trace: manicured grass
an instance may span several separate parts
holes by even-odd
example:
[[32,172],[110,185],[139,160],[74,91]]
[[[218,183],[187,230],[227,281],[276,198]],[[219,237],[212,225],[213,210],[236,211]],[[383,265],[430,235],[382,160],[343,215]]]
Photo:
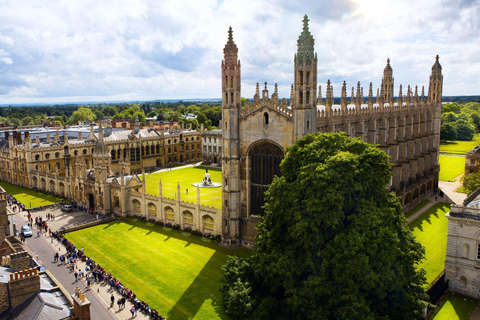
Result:
[[247,256],[250,251],[243,249],[229,249],[218,246],[215,242],[203,238],[131,218],[127,218],[122,221],[115,221],[105,224],[73,232],[65,236],[79,248],[83,246],[86,254],[117,278],[126,286],[135,292],[138,298],[147,302],[169,320],[192,319],[208,320],[213,319],[228,319],[224,312],[221,296],[218,290],[222,275],[221,266],[227,261],[227,255]]
[[420,242],[425,248],[425,258],[419,266],[426,270],[427,286],[431,284],[435,279],[444,269],[444,262],[446,254],[448,223],[448,219],[444,216],[449,210],[451,204],[441,203],[437,203],[410,224],[408,226],[416,237],[416,240]]
[[439,157],[440,169],[439,180],[444,181],[453,181],[453,179],[464,172],[465,168],[465,157],[459,156],[450,156],[440,155]]
[[14,197],[19,201],[24,204],[26,208],[33,208],[41,206],[49,205],[57,203],[61,201],[62,199],[58,197],[31,190],[17,186],[11,184],[7,182],[0,181],[0,185],[6,192],[10,194]]
[[[163,196],[172,199],[176,199],[177,185],[180,182],[181,196],[180,195],[181,200],[189,202],[196,203],[196,187],[192,186],[192,183],[202,181],[205,173],[205,168],[199,167],[185,167],[187,168],[175,169],[146,175],[146,185],[147,193],[155,195],[159,195],[159,184],[160,178],[162,183]],[[222,187],[216,188],[200,188],[200,203],[203,205],[212,206],[218,208],[222,208]],[[215,168],[214,169],[208,168],[211,180],[215,182],[223,183],[221,169]],[[188,194],[186,193],[186,189],[188,189]]]
[[456,192],[461,193],[468,194],[468,193],[464,187],[462,186],[455,191]]
[[476,134],[473,140],[471,141],[457,141],[441,142],[440,145],[440,152],[449,153],[456,153],[465,154],[470,151],[476,146],[480,144],[480,134]]
[[406,213],[405,212],[405,217],[409,217],[418,211],[430,202],[429,200],[424,200],[423,202],[419,204],[414,208]]
[[434,318],[436,320],[468,320],[472,314],[479,301],[474,299],[457,294],[451,293],[445,303],[438,312]]

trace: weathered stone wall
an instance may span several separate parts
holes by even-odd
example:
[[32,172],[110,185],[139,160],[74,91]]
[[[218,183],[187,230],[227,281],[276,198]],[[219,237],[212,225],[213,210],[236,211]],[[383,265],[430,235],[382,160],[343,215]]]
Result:
[[28,269],[31,267],[30,260],[31,262],[31,258],[30,255],[25,251],[21,251],[23,252],[14,253],[10,255],[10,268],[13,270],[23,270]]
[[1,313],[7,309],[9,308],[9,304],[8,293],[7,284],[5,283],[0,283],[0,313]]
[[11,307],[14,308],[28,298],[34,294],[40,291],[40,279],[38,273],[36,269],[30,269],[22,271],[11,274],[11,278],[9,282],[9,294],[11,303]]
[[[447,241],[447,245],[445,265],[445,271],[446,279],[449,280],[449,288],[452,292],[468,296],[475,299],[480,299],[480,292],[479,294],[480,283],[480,263],[477,259],[477,249],[480,244],[480,221],[467,218],[452,217],[450,212],[447,216],[449,220]],[[452,211],[458,210],[455,206],[452,206]]]
[[90,320],[90,307],[91,303],[87,300],[84,293],[77,287],[75,290],[75,292],[72,296],[74,304],[74,318],[77,320]]
[[0,245],[5,239],[5,238],[8,234],[8,222],[6,206],[6,193],[2,192],[0,188]]

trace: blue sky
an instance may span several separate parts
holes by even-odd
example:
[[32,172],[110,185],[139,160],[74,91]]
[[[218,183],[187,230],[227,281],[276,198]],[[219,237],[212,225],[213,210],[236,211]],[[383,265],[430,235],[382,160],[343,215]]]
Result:
[[274,83],[279,83],[279,97],[288,97],[293,79],[293,61],[297,39],[302,29],[302,16],[308,14],[318,56],[318,81],[324,89],[327,78],[333,82],[335,96],[339,96],[343,79],[349,88],[360,81],[366,95],[369,81],[378,88],[387,57],[391,59],[394,72],[396,93],[399,85],[427,85],[435,55],[439,53],[444,75],[444,95],[480,95],[480,2],[470,0],[426,1],[382,0],[311,0],[306,1],[284,0],[258,1],[236,0],[215,1],[147,0],[47,1],[25,0],[0,0],[0,103],[51,103],[91,101],[214,98],[221,96],[220,68],[228,27],[232,26],[242,65],[242,97],[251,98],[255,91],[255,82],[267,82],[272,93]]

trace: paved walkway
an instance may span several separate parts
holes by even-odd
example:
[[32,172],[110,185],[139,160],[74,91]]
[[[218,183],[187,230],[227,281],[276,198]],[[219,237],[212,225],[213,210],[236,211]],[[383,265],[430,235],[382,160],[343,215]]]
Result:
[[471,316],[469,319],[472,320],[479,320],[480,318],[480,303],[478,303]]
[[462,174],[454,178],[454,182],[440,181],[439,182],[439,187],[452,201],[454,203],[461,205],[467,196],[467,194],[461,193],[456,192],[456,190],[462,186],[462,182],[461,179],[463,175],[464,174]]
[[[133,319],[130,312],[131,304],[127,301],[125,308],[119,311],[116,303],[120,297],[115,291],[110,290],[109,286],[98,284],[93,284],[90,290],[87,288],[86,283],[83,279],[76,283],[73,272],[60,263],[53,263],[53,255],[57,251],[61,254],[67,253],[65,247],[52,238],[47,235],[36,237],[36,229],[34,228],[34,236],[26,239],[26,243],[24,247],[30,254],[36,258],[38,262],[49,270],[65,288],[69,294],[73,294],[77,286],[86,293],[86,297],[91,303],[90,311],[92,320],[125,319]],[[77,224],[78,222],[87,220],[93,215],[82,212],[60,213],[59,208],[51,211],[55,216],[55,221],[50,221],[49,224],[52,231],[56,231],[66,224]],[[26,224],[27,211],[16,214],[19,227]],[[49,211],[44,209],[44,211],[32,213],[33,217],[40,216],[44,218]],[[111,293],[115,298],[115,302],[113,308],[109,307]],[[77,262],[77,268],[80,270],[85,270],[85,263]],[[150,319],[138,311],[136,319]],[[24,224],[19,222],[24,220]]]

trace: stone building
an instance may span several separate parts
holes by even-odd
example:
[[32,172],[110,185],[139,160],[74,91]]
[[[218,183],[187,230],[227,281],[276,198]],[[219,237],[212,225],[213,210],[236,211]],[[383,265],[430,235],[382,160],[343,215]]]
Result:
[[465,159],[465,175],[467,175],[473,173],[477,173],[479,172],[480,164],[480,144],[466,154]]
[[107,214],[143,216],[152,221],[160,221],[186,229],[198,230],[206,234],[221,235],[221,209],[202,205],[199,190],[197,190],[197,201],[193,203],[182,201],[182,193],[179,185],[174,199],[163,197],[161,182],[159,186],[159,196],[146,193],[145,170],[163,167],[178,163],[198,161],[202,159],[201,136],[205,132],[183,128],[178,131],[166,131],[161,127],[159,131],[149,128],[141,129],[137,120],[133,131],[113,131],[109,123],[105,129],[100,125],[96,133],[92,125],[88,136],[84,137],[79,133],[78,139],[69,139],[67,133],[62,140],[59,135],[55,135],[52,142],[48,134],[46,141],[42,141],[38,138],[33,142],[28,133],[22,141],[20,134],[10,135],[6,141],[0,142],[0,179],[21,186],[51,193],[70,199],[99,214]]
[[445,263],[445,274],[446,278],[449,282],[449,288],[451,292],[461,294],[476,299],[480,299],[480,195],[480,188],[467,197],[462,205],[451,205],[451,211],[446,215],[448,219],[447,249]]
[[207,165],[216,164],[221,164],[222,150],[222,129],[214,129],[216,130],[202,131],[202,163]]
[[33,141],[28,133],[24,133],[24,138],[16,131],[11,135],[7,134],[6,139],[0,142],[0,180],[9,182],[24,187],[41,190],[74,200],[91,208],[96,204],[103,208],[108,208],[107,199],[101,197],[107,178],[119,173],[122,169],[127,175],[179,163],[198,161],[202,160],[200,132],[195,130],[185,129],[177,131],[163,130],[157,131],[151,128],[141,129],[137,119],[133,130],[113,131],[110,123],[104,128],[100,125],[96,133],[92,124],[90,131],[87,135],[79,131],[77,139],[70,139],[66,132],[63,137],[56,133],[52,138],[50,134],[46,134],[46,139],[42,141],[38,135]]
[[422,86],[420,95],[417,86],[404,88],[400,85],[397,98],[395,99],[393,70],[388,59],[380,86],[374,98],[372,83],[368,89],[368,98],[364,98],[363,89],[359,82],[353,90],[348,102],[346,82],[342,85],[340,104],[334,104],[333,87],[328,79],[326,87],[326,96],[324,100],[317,79],[317,56],[314,50],[314,39],[309,30],[307,16],[304,17],[302,31],[297,42],[297,52],[294,57],[294,79],[289,100],[279,98],[276,83],[272,95],[268,92],[267,82],[261,92],[258,82],[253,100],[246,100],[244,108],[241,103],[241,66],[236,45],[230,28],[221,66],[222,82],[222,166],[224,183],[223,196],[223,236],[226,244],[251,246],[254,240],[256,224],[264,202],[264,195],[274,176],[280,174],[279,165],[285,154],[285,148],[293,144],[306,134],[318,132],[345,132],[348,136],[357,137],[368,143],[376,144],[390,156],[394,175],[389,188],[400,197],[406,210],[429,196],[437,189],[439,168],[438,159],[443,78],[438,55],[432,68],[427,97]]

